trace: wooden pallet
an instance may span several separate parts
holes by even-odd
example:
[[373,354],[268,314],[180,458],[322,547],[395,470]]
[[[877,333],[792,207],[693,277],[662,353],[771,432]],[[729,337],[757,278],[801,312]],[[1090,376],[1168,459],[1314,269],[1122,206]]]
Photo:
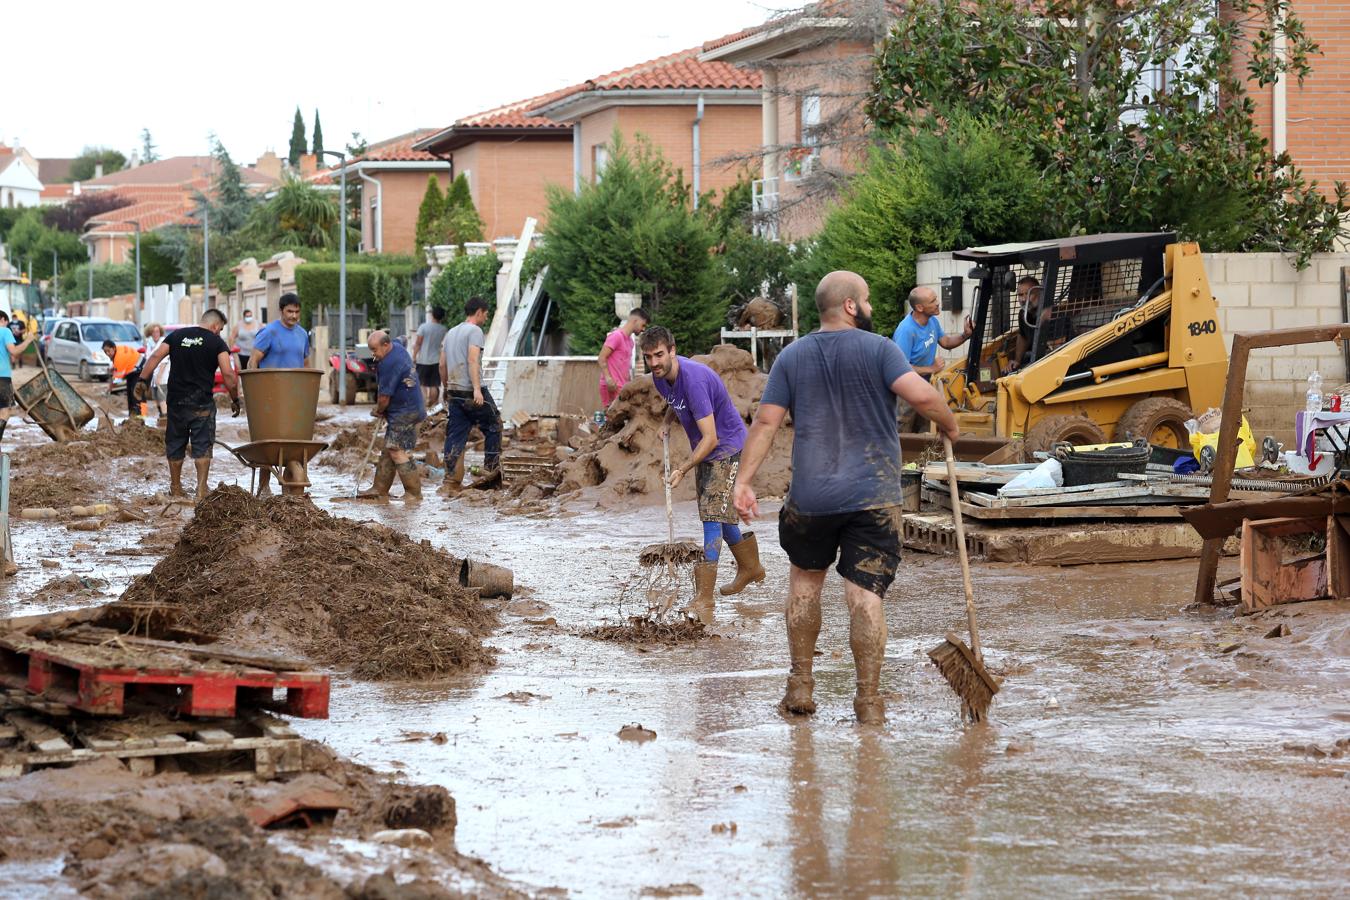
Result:
[[[904,548],[935,554],[956,555],[957,547],[954,526],[950,515],[907,514],[903,517],[902,540]],[[983,536],[968,531],[965,536],[968,557],[973,558],[985,558],[989,553]]]
[[[0,683],[85,712],[117,716],[125,712],[128,695],[174,707],[183,716],[233,717],[248,709],[274,709],[303,718],[327,718],[330,686],[328,675],[309,671],[279,671],[248,665],[245,660],[265,660],[225,650],[110,633],[103,643],[96,628],[71,636],[79,639],[41,639],[19,632],[0,633]],[[285,700],[274,701],[274,691],[285,690]]]
[[530,478],[543,471],[550,471],[557,466],[557,459],[552,456],[516,454],[518,455],[502,455],[500,463],[503,479],[508,482]]
[[45,716],[30,710],[11,708],[0,712],[0,777],[16,777],[40,768],[61,767],[102,758],[121,759],[134,774],[152,775],[176,762],[178,769],[201,775],[238,780],[267,779],[301,770],[303,749],[301,738],[286,723],[261,713],[240,719],[199,721],[165,721],[119,732],[77,718]]

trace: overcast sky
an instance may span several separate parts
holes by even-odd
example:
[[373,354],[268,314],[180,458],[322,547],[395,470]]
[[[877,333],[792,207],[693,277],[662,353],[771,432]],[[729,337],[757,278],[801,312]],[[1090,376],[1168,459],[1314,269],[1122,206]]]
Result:
[[327,148],[341,150],[356,130],[373,142],[421,127],[441,127],[464,115],[545,92],[660,55],[687,48],[762,21],[785,3],[742,0],[517,0],[327,4],[244,0],[207,4],[146,0],[128,5],[56,1],[6,5],[5,63],[10,76],[0,114],[0,140],[11,144],[16,138],[36,157],[74,156],[86,145],[105,145],[128,153],[139,146],[141,128],[149,128],[162,156],[207,153],[209,133],[217,134],[236,161],[248,163],[269,148],[286,156],[294,111],[299,104],[309,129],[317,106]]

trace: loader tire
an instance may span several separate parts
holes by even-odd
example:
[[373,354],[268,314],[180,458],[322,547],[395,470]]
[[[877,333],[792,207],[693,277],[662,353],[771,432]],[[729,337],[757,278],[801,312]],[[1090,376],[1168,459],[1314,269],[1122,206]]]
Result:
[[1184,403],[1168,397],[1154,397],[1138,401],[1127,410],[1116,425],[1116,440],[1142,438],[1152,444],[1173,449],[1181,449],[1189,446],[1189,434],[1184,423],[1195,416]]
[[1024,455],[1027,460],[1032,459],[1032,454],[1038,451],[1050,451],[1054,444],[1063,441],[1076,445],[1086,445],[1104,443],[1106,439],[1105,433],[1098,425],[1084,415],[1058,415],[1044,418],[1036,422],[1026,433],[1024,439]]

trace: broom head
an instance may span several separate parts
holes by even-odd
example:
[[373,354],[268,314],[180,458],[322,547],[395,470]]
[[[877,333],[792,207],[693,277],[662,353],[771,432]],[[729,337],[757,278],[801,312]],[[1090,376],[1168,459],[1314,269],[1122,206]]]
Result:
[[950,632],[945,635],[945,641],[927,654],[941,674],[960,698],[962,718],[974,723],[984,722],[993,697],[999,691],[1000,682],[988,673],[969,648],[958,636]]

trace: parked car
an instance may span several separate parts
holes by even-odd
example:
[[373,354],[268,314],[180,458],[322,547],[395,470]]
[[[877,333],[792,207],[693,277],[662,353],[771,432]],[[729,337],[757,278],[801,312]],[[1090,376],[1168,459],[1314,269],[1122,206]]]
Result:
[[[226,392],[221,371],[217,367],[214,377],[213,393],[218,394]],[[230,359],[232,369],[238,374],[238,357],[239,348],[233,344],[230,348]],[[174,331],[191,326],[182,323],[164,326],[165,338]],[[170,361],[166,358],[161,367],[163,371],[163,383],[167,384]],[[157,380],[159,380],[159,373],[157,372]]]
[[44,360],[49,359],[49,355],[48,351],[54,330],[60,319],[56,317],[43,319],[41,334],[37,342],[38,351],[42,356]]
[[59,370],[76,372],[82,382],[96,378],[106,382],[110,376],[111,362],[101,348],[103,341],[111,340],[120,345],[131,346],[143,352],[145,343],[135,323],[96,317],[75,317],[59,319],[52,333],[47,352],[48,362]]

